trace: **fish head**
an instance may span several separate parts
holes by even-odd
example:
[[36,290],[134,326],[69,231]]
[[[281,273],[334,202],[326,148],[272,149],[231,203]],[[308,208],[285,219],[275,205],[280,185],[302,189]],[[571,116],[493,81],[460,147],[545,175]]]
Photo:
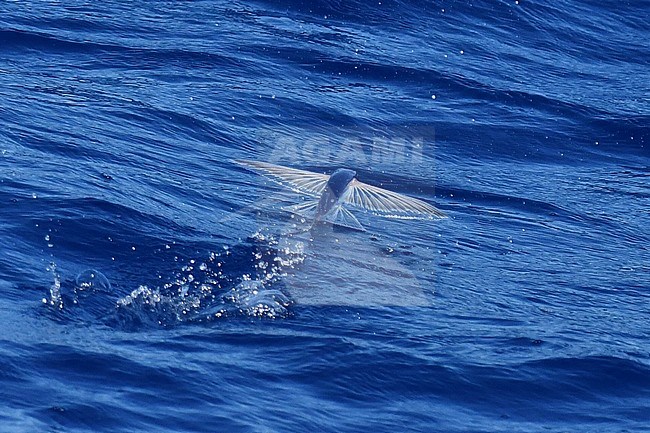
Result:
[[327,184],[328,189],[333,193],[336,198],[340,197],[346,189],[351,181],[355,178],[356,172],[350,169],[340,168],[333,172],[328,181]]

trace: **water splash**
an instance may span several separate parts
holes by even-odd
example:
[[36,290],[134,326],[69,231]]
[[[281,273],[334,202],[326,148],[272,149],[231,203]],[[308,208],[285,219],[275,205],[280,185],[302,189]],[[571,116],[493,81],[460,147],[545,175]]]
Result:
[[52,273],[53,278],[53,282],[50,287],[49,294],[49,299],[43,297],[42,302],[45,304],[63,311],[64,306],[63,299],[61,295],[61,280],[60,276],[57,271],[57,267],[55,262],[51,262],[46,269],[48,271]]
[[86,299],[92,296],[100,296],[101,293],[110,294],[112,290],[111,284],[106,276],[99,271],[92,269],[87,269],[78,274],[75,280],[75,285],[73,289],[73,302],[76,304],[80,303],[80,299]]
[[304,242],[287,235],[278,237],[258,231],[245,241],[233,247],[225,247],[219,252],[213,252],[204,260],[190,259],[169,282],[158,287],[140,286],[116,302],[117,321],[123,325],[146,325],[169,326],[180,323],[210,321],[227,317],[248,317],[281,318],[290,315],[289,308],[294,302],[283,292],[281,278],[305,259]]
[[47,268],[52,274],[53,280],[47,297],[43,298],[42,302],[54,313],[56,318],[70,320],[94,322],[105,316],[114,309],[115,301],[115,295],[112,291],[111,285],[107,277],[99,271],[92,269],[85,270],[78,274],[73,282],[63,280],[58,272],[56,263],[52,262]]
[[289,316],[293,301],[284,291],[283,278],[305,260],[305,240],[291,234],[276,235],[263,231],[258,231],[246,239],[232,246],[224,246],[221,251],[213,252],[203,259],[190,258],[166,283],[159,285],[142,284],[126,295],[118,298],[106,276],[96,269],[88,269],[79,273],[73,282],[62,281],[54,261],[46,268],[52,273],[53,281],[47,297],[42,302],[69,319],[87,321],[105,321],[112,325],[127,328],[143,326],[172,326],[185,322],[204,322],[230,317],[281,318]]

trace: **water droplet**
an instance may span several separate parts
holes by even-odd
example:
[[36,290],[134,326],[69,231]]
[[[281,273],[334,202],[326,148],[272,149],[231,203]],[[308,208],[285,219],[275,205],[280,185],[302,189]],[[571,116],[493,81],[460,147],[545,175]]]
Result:
[[98,291],[107,292],[111,292],[111,285],[107,278],[99,271],[92,269],[87,269],[78,274],[75,280],[76,289],[77,291],[92,292]]

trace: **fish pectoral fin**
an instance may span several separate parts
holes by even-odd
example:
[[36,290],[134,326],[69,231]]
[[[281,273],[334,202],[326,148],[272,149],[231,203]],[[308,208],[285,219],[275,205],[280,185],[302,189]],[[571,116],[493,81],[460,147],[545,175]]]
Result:
[[360,224],[356,217],[348,210],[341,206],[335,208],[325,216],[324,221],[331,223],[331,224],[341,226],[360,231],[366,231],[364,227]]
[[291,168],[263,162],[246,160],[235,160],[234,162],[248,169],[264,176],[292,190],[315,198],[320,196],[325,189],[330,176],[329,175]]
[[349,183],[349,192],[346,197],[345,202],[350,205],[367,210],[377,215],[392,218],[419,219],[435,219],[446,218],[445,213],[429,204],[421,200],[381,188],[363,183],[355,179]]
[[282,210],[298,215],[302,216],[311,220],[315,219],[317,211],[319,200],[308,200],[301,203],[295,205],[287,206],[283,206]]

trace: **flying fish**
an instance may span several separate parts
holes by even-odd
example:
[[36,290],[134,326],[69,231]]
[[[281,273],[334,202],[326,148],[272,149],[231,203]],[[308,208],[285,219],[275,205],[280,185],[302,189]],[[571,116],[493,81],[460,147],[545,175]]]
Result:
[[362,231],[366,231],[354,215],[349,211],[348,207],[362,209],[376,215],[390,218],[411,219],[438,219],[447,217],[442,211],[421,200],[361,182],[356,177],[356,171],[340,167],[330,175],[301,170],[268,163],[246,160],[236,160],[235,162],[292,190],[308,197],[305,201],[295,205],[282,207],[287,211],[317,222],[325,222]]

